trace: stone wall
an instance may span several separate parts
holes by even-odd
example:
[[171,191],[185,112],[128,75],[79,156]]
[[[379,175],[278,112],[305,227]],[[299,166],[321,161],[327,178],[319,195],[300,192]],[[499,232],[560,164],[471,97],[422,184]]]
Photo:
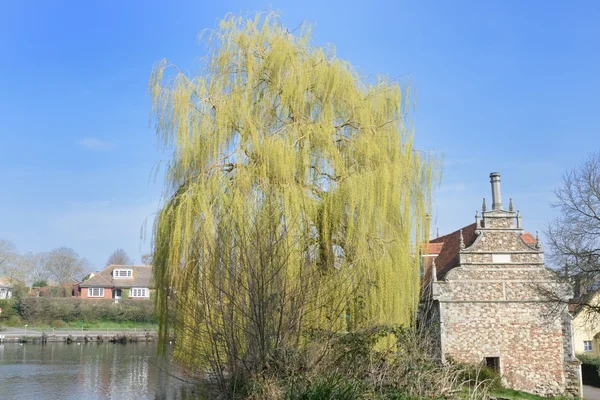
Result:
[[502,229],[502,228],[509,229],[515,227],[516,218],[516,214],[503,212],[498,213],[498,212],[491,211],[485,216],[482,223],[485,228],[489,228]]
[[510,262],[503,264],[499,263],[487,266],[490,268],[495,268],[502,267],[502,265],[524,264],[529,265],[537,264],[539,265],[543,264],[543,255],[534,252],[528,253],[518,253],[514,252],[510,253],[497,251],[494,253],[490,252],[486,253],[466,252],[461,255],[461,264],[468,264],[472,263],[477,264],[493,264],[493,254],[508,254]]
[[483,274],[482,269],[478,267],[471,268],[467,267],[455,268],[447,275],[447,280],[451,281],[458,280],[465,280],[474,281],[478,280],[487,281],[505,281],[509,280],[526,281],[548,280],[550,275],[546,270],[539,268],[534,268],[531,266],[524,267],[520,266],[497,265],[490,268],[486,268]]
[[582,386],[581,363],[575,356],[575,347],[573,341],[574,340],[572,322],[572,318],[565,307],[563,311],[562,319],[563,341],[563,349],[565,358],[564,362],[565,368],[565,392],[573,396],[578,397],[582,394]]
[[580,378],[579,365],[572,353],[572,334],[570,328],[570,317],[565,310],[557,310],[540,295],[539,288],[557,285],[552,274],[544,267],[543,251],[525,243],[522,238],[523,231],[515,228],[514,213],[496,210],[483,215],[484,220],[478,223],[481,228],[475,241],[459,251],[459,264],[445,275],[444,280],[433,283],[433,298],[439,302],[440,328],[440,340],[442,357],[470,363],[481,363],[488,357],[499,357],[501,373],[506,384],[512,388],[545,396],[563,394],[580,395]]
[[507,385],[512,388],[542,395],[557,395],[564,392],[566,379],[564,365],[562,327],[560,321],[550,319],[545,317],[549,307],[542,303],[488,302],[454,302],[442,304],[442,339],[444,356],[461,362],[480,363],[487,357],[500,357],[500,371]]
[[537,252],[529,247],[525,243],[518,233],[513,231],[494,231],[482,230],[483,235],[475,242],[476,248],[470,248],[471,251],[484,252],[493,252],[497,251],[506,252],[513,252],[517,251],[522,252],[526,252],[530,254],[535,254],[537,259]]

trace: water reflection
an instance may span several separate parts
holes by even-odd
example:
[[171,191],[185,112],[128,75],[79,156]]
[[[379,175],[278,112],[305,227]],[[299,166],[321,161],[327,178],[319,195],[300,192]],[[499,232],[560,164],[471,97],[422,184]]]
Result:
[[170,375],[178,373],[163,360],[159,360],[156,354],[156,343],[112,344],[76,344],[50,343],[45,345],[33,344],[0,344],[0,398],[5,399],[79,399],[189,399],[198,398],[190,387]]

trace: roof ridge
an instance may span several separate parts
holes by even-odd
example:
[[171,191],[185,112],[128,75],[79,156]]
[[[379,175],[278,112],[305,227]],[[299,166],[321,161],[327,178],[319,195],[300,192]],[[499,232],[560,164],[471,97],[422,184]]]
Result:
[[151,269],[152,265],[141,264],[139,265],[133,265],[115,264],[110,264],[104,269],[106,269],[110,267],[150,267]]
[[[444,235],[438,237],[429,241],[429,243],[438,243],[438,242],[440,239],[444,239],[450,236],[451,235],[456,233],[462,230],[465,230],[470,227],[476,224],[474,222],[463,227],[451,232]],[[441,241],[443,244],[443,240]]]

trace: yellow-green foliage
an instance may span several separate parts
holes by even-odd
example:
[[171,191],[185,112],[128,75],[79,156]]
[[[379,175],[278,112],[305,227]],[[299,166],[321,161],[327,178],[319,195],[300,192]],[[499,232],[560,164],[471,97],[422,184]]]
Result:
[[[169,192],[155,224],[154,269],[162,336],[173,328],[176,338],[176,355],[189,360],[192,351],[210,353],[218,360],[232,356],[206,338],[234,338],[241,348],[255,345],[245,325],[256,323],[256,295],[270,305],[279,325],[268,327],[273,331],[292,325],[300,334],[305,328],[330,329],[350,329],[377,323],[411,323],[419,294],[419,269],[415,246],[426,237],[426,218],[435,171],[432,161],[413,148],[413,133],[406,123],[410,90],[382,76],[367,82],[346,61],[336,58],[331,48],[311,47],[309,29],[305,26],[292,33],[286,29],[275,15],[260,15],[252,20],[229,15],[208,36],[209,52],[200,75],[191,77],[164,61],[156,65],[149,82],[158,134],[173,154],[166,172]],[[239,330],[227,326],[234,319]]]

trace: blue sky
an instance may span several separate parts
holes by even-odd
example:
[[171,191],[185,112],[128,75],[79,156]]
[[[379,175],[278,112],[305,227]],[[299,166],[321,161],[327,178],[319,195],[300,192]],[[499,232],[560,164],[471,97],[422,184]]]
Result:
[[565,170],[575,166],[591,151],[598,150],[598,115],[600,108],[600,6],[594,2],[524,1],[481,2],[437,1],[224,1],[25,1],[2,1],[0,13],[0,237],[13,241],[20,251],[47,251],[60,246],[71,247],[100,269],[112,251],[122,246],[136,261],[149,247],[150,229],[145,240],[139,237],[145,220],[151,225],[163,187],[162,178],[155,180],[151,171],[164,157],[149,121],[150,101],[146,88],[153,63],[163,58],[193,72],[204,49],[196,37],[201,30],[213,27],[226,13],[279,10],[286,25],[293,28],[303,21],[314,23],[314,44],[334,43],[339,57],[349,60],[364,74],[381,73],[411,81],[417,95],[417,109],[413,116],[417,147],[443,154],[445,162],[442,184],[436,192],[433,223],[442,234],[472,222],[483,196],[490,197],[489,172],[501,171],[505,204],[511,196],[529,231],[542,230],[555,211],[549,204]]

